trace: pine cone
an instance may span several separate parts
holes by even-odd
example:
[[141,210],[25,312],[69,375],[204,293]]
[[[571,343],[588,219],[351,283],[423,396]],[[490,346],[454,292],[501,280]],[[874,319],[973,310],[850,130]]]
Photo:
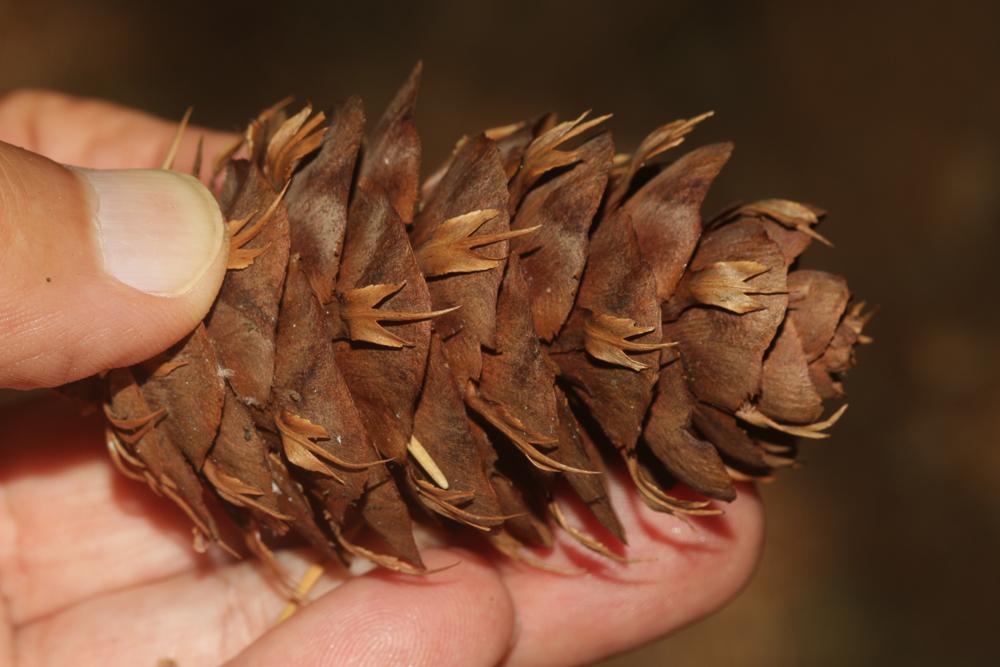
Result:
[[[357,556],[402,572],[423,572],[410,518],[471,527],[504,553],[523,558],[522,547],[551,544],[550,516],[584,545],[614,558],[614,550],[567,522],[553,492],[563,479],[611,534],[626,539],[608,496],[602,456],[618,452],[644,501],[657,510],[684,515],[719,513],[715,502],[735,499],[733,480],[765,478],[795,460],[794,437],[823,438],[847,405],[823,419],[826,400],[843,398],[841,381],[867,318],[838,275],[794,269],[797,256],[815,239],[821,210],[781,199],[735,207],[703,225],[699,210],[708,188],[730,156],[731,144],[705,145],[664,166],[650,161],[678,145],[705,116],[669,123],[652,132],[633,155],[617,155],[603,116],[557,123],[553,114],[462,139],[445,165],[419,185],[421,145],[412,119],[420,73],[418,66],[365,142],[363,104],[352,97],[328,120],[308,107],[291,116],[275,105],[251,123],[242,142],[221,158],[220,202],[227,217],[231,249],[227,276],[212,311],[200,327],[160,358],[105,374],[109,450],[119,469],[175,501],[193,521],[197,548],[209,540],[234,553],[244,550],[222,540],[234,523],[250,551],[277,567],[270,549],[287,537],[303,539],[330,558]],[[679,482],[698,493],[700,501],[669,491]]]

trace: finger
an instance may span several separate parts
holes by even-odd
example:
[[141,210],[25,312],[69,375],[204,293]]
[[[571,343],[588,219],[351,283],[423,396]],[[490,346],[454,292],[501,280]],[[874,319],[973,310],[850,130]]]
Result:
[[[510,646],[515,613],[507,592],[493,568],[467,553],[462,553],[459,564],[445,571],[419,578],[395,576],[379,572],[348,581],[334,592],[317,600],[287,622],[272,630],[233,661],[234,665],[284,664],[329,665],[412,665],[472,667],[497,665]],[[454,552],[430,551],[424,556],[430,568],[453,565],[459,555]]]
[[[111,467],[101,443],[100,419],[76,417],[68,401],[48,397],[0,414],[0,458],[6,463],[0,471],[0,594],[8,603],[14,625],[32,628],[27,637],[56,631],[69,651],[84,651],[70,641],[77,628],[88,638],[115,645],[105,634],[122,635],[117,615],[103,618],[97,631],[90,627],[88,619],[108,614],[109,607],[125,617],[130,603],[163,610],[162,615],[143,624],[144,630],[130,631],[128,641],[160,652],[142,654],[143,659],[171,656],[172,647],[181,643],[192,651],[227,651],[199,662],[213,665],[232,655],[271,624],[285,602],[257,567],[247,563],[225,565],[226,557],[213,559],[192,552],[188,521],[175,506],[155,497],[145,486],[122,478]],[[495,574],[489,582],[472,586],[490,607],[461,614],[508,614],[509,602],[495,606]],[[495,664],[509,642],[509,625],[490,619],[491,632],[508,633],[504,639],[489,635],[502,649],[471,648],[490,657],[485,664]],[[384,590],[397,585],[411,591],[414,581],[390,583],[385,574],[372,574],[379,581],[377,599],[391,600]],[[95,664],[131,664],[123,653],[92,655]],[[468,556],[451,556],[431,565],[450,565]],[[439,624],[450,625],[450,617],[435,609]],[[184,622],[180,625],[167,611],[176,607]],[[451,570],[430,576],[430,583],[451,574]],[[291,572],[302,571],[301,561],[289,566]],[[213,627],[213,633],[201,633],[202,627]],[[104,597],[118,602],[95,602]]]
[[191,547],[190,522],[174,504],[153,494],[146,485],[126,479],[113,469],[103,443],[101,420],[95,415],[82,419],[73,403],[56,397],[48,397],[0,410],[0,554],[0,598],[6,602],[11,622],[19,625],[53,613],[88,598],[164,578],[213,563],[212,554],[199,555]]
[[[17,622],[35,619],[94,595],[170,576],[207,562],[189,549],[187,520],[174,508],[153,497],[144,486],[116,477],[102,450],[98,420],[75,420],[63,401],[44,400],[19,409],[13,418],[0,419],[0,444],[5,462],[0,487],[6,491],[7,507],[0,507],[0,584]],[[726,516],[693,530],[674,518],[649,511],[627,489],[627,482],[613,477],[612,495],[630,537],[632,563],[621,567],[607,561],[588,560],[573,543],[562,541],[550,561],[573,555],[570,565],[584,563],[595,570],[590,576],[562,577],[507,564],[503,574],[518,602],[523,623],[511,664],[571,664],[627,648],[689,623],[722,603],[739,588],[757,556],[762,525],[759,504],[748,489],[741,489],[740,500],[727,508]],[[51,503],[51,499],[72,497],[73,503]]]
[[741,485],[738,500],[726,506],[723,516],[697,520],[692,527],[671,516],[649,510],[630,489],[628,481],[617,474],[611,476],[612,497],[630,542],[626,554],[633,561],[625,564],[593,560],[562,535],[556,550],[544,559],[562,565],[583,565],[591,573],[579,576],[561,576],[510,563],[501,564],[502,575],[518,610],[519,631],[507,664],[519,667],[533,665],[557,666],[583,664],[631,648],[687,625],[718,608],[734,596],[747,581],[759,557],[763,532],[763,511],[753,488]]
[[75,380],[104,369],[133,364],[158,353],[192,330],[208,311],[224,276],[227,248],[221,212],[209,191],[190,176],[159,170],[96,171],[68,169],[39,155],[0,143],[0,327],[4,336],[0,351],[0,386],[23,388],[52,386]]
[[[160,165],[177,130],[177,123],[103,101],[72,97],[48,91],[26,90],[12,93],[0,99],[0,140],[46,156],[57,162],[95,169],[149,168]],[[205,156],[209,162],[235,139],[232,134],[191,127],[183,136],[175,165],[179,171],[188,171],[194,162],[198,139],[203,137]]]
[[[458,665],[471,667],[498,664],[510,644],[514,610],[495,571],[465,553],[431,551],[425,555],[431,568],[460,564],[424,578],[398,577],[375,572],[351,580],[330,591],[280,625],[272,626],[284,603],[250,563],[237,564],[209,576],[191,573],[87,602],[18,630],[18,651],[24,665],[61,664],[150,664],[167,657],[186,667],[216,664],[235,657],[233,665],[303,664],[308,665]],[[59,642],[46,642],[46,637],[59,637]]]
[[215,666],[236,654],[273,624],[285,601],[274,586],[270,585],[257,563],[242,562],[201,571],[191,571],[81,601],[77,604],[18,626],[15,632],[17,664],[22,667],[55,667],[61,665],[152,665],[169,658],[186,667]]
[[9,665],[14,665],[15,653],[13,631],[13,625],[11,621],[5,604],[0,601],[0,664]]

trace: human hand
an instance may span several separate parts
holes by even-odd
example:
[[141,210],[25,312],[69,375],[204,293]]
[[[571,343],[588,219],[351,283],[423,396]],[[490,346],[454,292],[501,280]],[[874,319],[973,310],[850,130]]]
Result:
[[[575,576],[552,574],[462,548],[431,549],[424,555],[429,568],[456,566],[419,578],[377,571],[351,579],[329,574],[316,592],[325,591],[286,622],[274,623],[285,602],[259,564],[194,553],[186,520],[174,506],[114,472],[105,454],[100,420],[80,416],[62,400],[51,398],[6,408],[0,416],[0,665],[151,664],[170,657],[182,667],[220,664],[387,665],[574,665],[630,648],[701,618],[731,598],[747,579],[759,554],[763,529],[762,508],[753,490],[745,485],[723,516],[696,520],[694,527],[645,507],[615,472],[611,476],[611,495],[630,540],[630,563],[598,562],[563,537],[543,561],[586,570]],[[93,234],[93,199],[78,177],[27,150],[87,168],[149,167],[160,160],[176,128],[162,121],[105,104],[40,93],[23,93],[0,100],[0,142],[0,155],[0,385],[26,388],[52,386],[152,356],[186,334],[206,313],[222,279],[225,256],[218,213],[190,182],[169,175],[145,176],[145,207],[102,227],[114,237],[102,247]],[[180,169],[192,163],[197,133],[189,132],[177,158]],[[287,551],[279,556],[293,572],[305,569],[306,553]],[[205,133],[208,156],[228,142],[225,134]],[[141,253],[148,252],[143,262],[120,262],[118,252]],[[127,188],[98,173],[93,179],[112,189]]]

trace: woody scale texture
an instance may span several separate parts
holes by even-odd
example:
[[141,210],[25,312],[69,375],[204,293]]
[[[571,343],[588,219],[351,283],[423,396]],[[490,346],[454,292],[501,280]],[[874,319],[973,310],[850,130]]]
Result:
[[[736,206],[707,221],[700,213],[707,190],[731,155],[732,144],[711,144],[669,159],[704,115],[654,129],[632,154],[617,153],[605,116],[559,122],[553,114],[461,138],[447,162],[420,182],[421,143],[413,119],[420,74],[418,66],[366,139],[364,105],[353,97],[327,116],[278,104],[260,114],[216,165],[218,197],[228,223],[230,251],[227,275],[212,310],[199,327],[166,353],[135,367],[109,370],[102,380],[109,452],[120,470],[174,501],[192,519],[196,549],[214,543],[235,554],[252,553],[282,572],[271,550],[292,540],[305,541],[323,556],[345,563],[356,556],[404,573],[425,571],[413,534],[414,522],[442,524],[480,537],[507,555],[531,561],[529,548],[551,545],[554,525],[605,557],[618,558],[627,539],[608,496],[605,466],[623,464],[643,501],[656,510],[684,516],[714,514],[735,497],[734,480],[765,479],[795,461],[797,438],[823,438],[846,408],[842,382],[868,317],[838,275],[796,268],[797,258],[813,241],[826,242],[815,229],[824,214],[812,206],[776,199]],[[603,528],[600,535],[573,524],[560,504],[573,493]]]

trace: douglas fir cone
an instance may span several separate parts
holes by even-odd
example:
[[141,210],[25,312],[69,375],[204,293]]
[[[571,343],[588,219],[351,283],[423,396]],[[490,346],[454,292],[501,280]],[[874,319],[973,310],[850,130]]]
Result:
[[[684,515],[712,514],[735,497],[733,480],[766,478],[795,460],[795,438],[822,438],[844,411],[842,382],[867,317],[840,276],[795,268],[797,258],[813,240],[826,242],[814,229],[824,213],[788,200],[763,200],[703,221],[699,212],[707,190],[731,154],[731,144],[706,145],[665,164],[652,160],[680,144],[703,116],[669,123],[653,131],[632,154],[617,154],[604,116],[559,122],[551,115],[462,138],[447,163],[419,184],[421,144],[413,122],[419,66],[365,141],[363,103],[352,97],[328,119],[308,107],[290,115],[282,104],[264,111],[216,166],[231,245],[226,281],[208,317],[189,336],[159,358],[102,376],[110,454],[121,471],[177,502],[194,524],[196,549],[214,541],[229,552],[249,551],[277,567],[270,548],[294,535],[342,562],[355,555],[401,572],[423,572],[412,521],[437,522],[481,536],[507,555],[527,559],[522,547],[550,544],[552,522],[588,547],[613,558],[619,551],[568,522],[553,492],[563,479],[612,536],[626,540],[607,493],[603,459],[620,457],[642,499],[656,510]],[[679,483],[698,494],[670,492]]]

